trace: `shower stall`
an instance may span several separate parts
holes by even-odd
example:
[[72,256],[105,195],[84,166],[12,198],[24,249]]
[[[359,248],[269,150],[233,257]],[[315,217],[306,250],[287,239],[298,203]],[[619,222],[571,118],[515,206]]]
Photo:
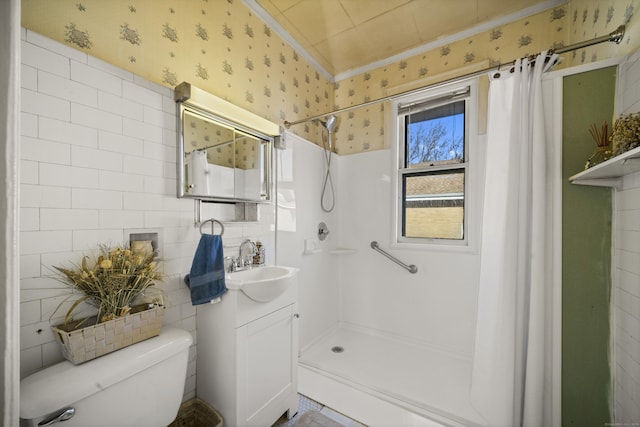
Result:
[[[434,251],[430,252],[394,249],[390,243],[391,211],[391,150],[383,150],[347,156],[334,156],[332,162],[325,162],[325,149],[287,133],[287,150],[277,150],[277,263],[299,267],[299,303],[300,321],[299,388],[300,392],[366,424],[427,426],[486,425],[469,401],[476,310],[479,255],[474,250]],[[328,213],[320,203],[328,165],[335,185],[335,208]],[[380,248],[408,264],[415,264],[419,272],[412,274],[370,246],[375,239]],[[317,240],[319,222],[325,222],[330,232],[324,240]]]

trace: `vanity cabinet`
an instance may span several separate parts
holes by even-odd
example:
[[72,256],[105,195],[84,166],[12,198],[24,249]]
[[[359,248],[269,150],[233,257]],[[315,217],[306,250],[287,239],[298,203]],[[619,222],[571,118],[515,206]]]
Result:
[[197,396],[214,406],[222,414],[225,426],[271,426],[285,411],[290,419],[298,411],[297,380],[298,336],[297,287],[295,282],[281,295],[269,302],[257,302],[249,298],[240,290],[229,290],[218,303],[197,306]]

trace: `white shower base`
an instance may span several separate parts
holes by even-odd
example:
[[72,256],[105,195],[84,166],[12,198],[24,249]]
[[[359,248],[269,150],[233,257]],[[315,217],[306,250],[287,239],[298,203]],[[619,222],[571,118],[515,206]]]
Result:
[[[300,369],[299,389],[301,393],[365,424],[372,426],[484,426],[483,420],[471,406],[469,399],[471,371],[471,360],[459,357],[395,338],[344,325],[339,326],[301,352],[299,360]],[[331,351],[334,346],[344,347],[344,352],[338,353]]]

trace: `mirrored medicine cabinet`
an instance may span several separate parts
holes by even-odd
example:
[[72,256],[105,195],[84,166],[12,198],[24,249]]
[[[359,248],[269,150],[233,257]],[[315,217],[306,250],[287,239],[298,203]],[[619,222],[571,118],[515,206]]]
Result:
[[279,126],[234,105],[188,83],[183,81],[174,91],[178,118],[177,182],[177,197],[182,198],[191,198],[207,201],[230,202],[267,202],[271,200],[272,175],[271,164],[273,146],[280,134]]

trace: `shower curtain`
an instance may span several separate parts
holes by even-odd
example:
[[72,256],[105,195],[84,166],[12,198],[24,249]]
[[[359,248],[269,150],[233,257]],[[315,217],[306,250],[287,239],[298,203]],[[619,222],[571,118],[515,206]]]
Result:
[[516,62],[512,73],[505,72],[500,76],[492,76],[489,92],[489,118],[487,132],[487,152],[477,322],[472,375],[471,398],[472,404],[491,426],[544,426],[549,422],[544,415],[547,410],[543,391],[545,376],[545,361],[548,350],[545,345],[545,310],[551,293],[546,289],[549,283],[546,265],[547,238],[546,145],[543,119],[541,82],[542,74],[554,64],[557,58],[555,54],[546,61],[547,53],[543,52],[533,62],[525,58]]

